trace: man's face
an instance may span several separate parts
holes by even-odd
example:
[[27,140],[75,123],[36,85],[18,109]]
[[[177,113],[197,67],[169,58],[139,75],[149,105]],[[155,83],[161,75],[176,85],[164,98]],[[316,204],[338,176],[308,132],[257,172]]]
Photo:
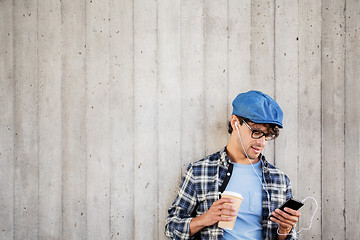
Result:
[[[257,159],[260,154],[264,148],[266,144],[265,136],[262,137],[258,139],[254,139],[252,136],[252,132],[255,131],[264,132],[262,133],[268,134],[268,129],[266,125],[264,124],[258,124],[250,122],[246,123],[242,122],[244,123],[239,127],[239,131],[243,145],[247,154],[250,159]],[[245,158],[247,156],[246,155],[241,147],[240,149]],[[253,134],[254,137],[257,134]]]

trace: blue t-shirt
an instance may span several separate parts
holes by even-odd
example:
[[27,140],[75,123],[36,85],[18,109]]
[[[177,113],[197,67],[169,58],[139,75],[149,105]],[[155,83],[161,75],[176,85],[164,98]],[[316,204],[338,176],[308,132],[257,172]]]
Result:
[[[256,240],[263,239],[262,230],[262,185],[258,177],[255,173],[251,165],[233,163],[234,165],[233,172],[225,191],[233,191],[242,194],[243,198],[237,217],[233,231],[224,229],[224,234],[223,236],[225,240]],[[262,180],[261,161],[257,162],[259,163],[253,164],[254,168]]]

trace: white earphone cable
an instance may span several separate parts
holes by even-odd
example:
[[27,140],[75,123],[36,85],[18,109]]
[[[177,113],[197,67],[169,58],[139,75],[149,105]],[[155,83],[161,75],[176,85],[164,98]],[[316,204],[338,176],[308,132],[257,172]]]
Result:
[[[296,233],[298,234],[303,230],[307,231],[308,230],[311,228],[314,216],[318,209],[318,205],[317,201],[314,197],[308,196],[310,197],[306,197],[303,201],[302,199],[302,203],[303,203],[308,199],[310,198],[314,200],[316,205],[315,211],[313,213],[311,218],[309,227],[307,228],[302,228],[298,231]],[[280,234],[279,231],[279,227],[277,230],[277,234],[280,235],[289,235],[287,234]],[[294,228],[296,226],[295,224]]]

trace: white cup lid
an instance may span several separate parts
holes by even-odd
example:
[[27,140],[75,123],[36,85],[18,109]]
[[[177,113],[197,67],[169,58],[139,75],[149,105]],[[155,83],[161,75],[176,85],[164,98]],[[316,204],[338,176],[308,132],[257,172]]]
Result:
[[225,191],[221,194],[228,195],[229,195],[237,197],[243,199],[242,195],[240,193],[229,191]]

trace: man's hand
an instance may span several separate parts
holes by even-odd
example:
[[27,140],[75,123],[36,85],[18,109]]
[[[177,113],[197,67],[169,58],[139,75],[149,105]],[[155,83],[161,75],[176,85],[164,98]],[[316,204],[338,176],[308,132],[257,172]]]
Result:
[[[271,214],[275,217],[271,217],[270,220],[275,222],[279,224],[279,233],[282,234],[289,234],[291,230],[295,225],[298,221],[299,217],[301,216],[300,212],[289,208],[285,208],[284,211],[279,210],[281,209],[277,209]],[[282,237],[278,237],[278,239],[282,239]],[[283,238],[284,239],[287,237],[285,236]]]
[[190,235],[192,236],[203,228],[207,226],[210,226],[220,221],[231,221],[235,216],[236,218],[237,214],[236,209],[229,204],[226,203],[233,203],[233,200],[228,198],[221,198],[221,199],[213,203],[209,210],[200,216],[198,217],[193,218],[190,223]]
[[236,215],[237,217],[236,209],[229,204],[226,203],[233,203],[233,200],[228,198],[221,198],[221,199],[213,203],[209,210],[201,216],[203,217],[203,222],[204,226],[210,226],[220,221],[231,221]]

